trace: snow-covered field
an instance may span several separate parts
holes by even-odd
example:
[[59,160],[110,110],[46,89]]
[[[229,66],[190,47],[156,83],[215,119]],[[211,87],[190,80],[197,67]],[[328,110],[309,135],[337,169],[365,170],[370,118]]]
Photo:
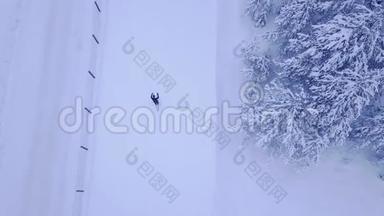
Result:
[[[9,64],[4,72],[10,71],[9,81],[2,78],[1,83],[7,84],[5,98],[2,115],[1,194],[0,215],[128,215],[209,215],[213,201],[215,148],[211,141],[204,136],[158,132],[150,135],[139,134],[132,130],[128,134],[120,135],[109,133],[103,123],[105,114],[110,108],[118,106],[123,108],[129,113],[140,107],[148,107],[154,110],[149,97],[152,91],[161,93],[161,107],[175,106],[187,95],[192,107],[208,107],[216,104],[215,73],[215,25],[215,1],[154,1],[150,2],[130,1],[98,1],[99,13],[93,1],[62,1],[40,0],[22,2],[2,1],[1,10],[5,12],[1,32],[2,62]],[[100,107],[101,113],[96,120],[96,133],[87,134],[85,121],[79,133],[67,134],[58,127],[59,112],[66,106],[75,106],[75,97],[81,97],[83,106],[89,108]],[[137,170],[141,163],[148,161],[155,169],[151,177],[160,175],[167,179],[167,187],[173,185],[181,195],[172,204],[167,195],[153,187],[149,178],[143,178]],[[146,74],[146,63],[151,65],[156,63],[165,69],[160,79],[154,80]],[[126,157],[136,147],[139,160],[135,167],[126,163]],[[168,92],[162,80],[168,77],[175,80],[176,86]],[[132,38],[133,52],[122,46]],[[144,53],[150,62],[140,61],[139,57]],[[90,77],[89,69],[97,79]],[[130,118],[126,117],[123,121],[129,123]],[[92,34],[98,39],[99,44],[93,39]],[[19,19],[17,27],[12,24]],[[82,109],[83,119],[87,113]],[[196,10],[200,15],[195,18]],[[86,147],[88,152],[80,147]]]
[[[330,151],[319,164],[301,173],[277,160],[270,160],[262,150],[255,148],[240,152],[245,133],[227,134],[230,138],[229,146],[220,146],[215,139],[216,135],[189,133],[184,128],[179,134],[172,131],[160,132],[160,114],[150,100],[150,94],[157,91],[160,95],[160,110],[185,104],[194,109],[205,109],[228,101],[234,106],[240,106],[239,90],[246,77],[240,71],[243,62],[235,53],[239,43],[252,37],[251,24],[243,14],[244,6],[242,1],[226,0],[168,0],[146,1],[122,0],[97,0],[97,6],[93,0],[1,0],[0,8],[0,216],[76,216],[131,215],[150,216],[154,215],[233,216],[261,215],[266,216],[284,215],[355,216],[365,215],[380,216],[384,211],[384,183],[377,178],[378,170],[361,157]],[[155,132],[148,134],[138,133],[132,124],[132,114],[139,109],[155,115],[156,123]],[[73,133],[67,133],[60,126],[60,115],[64,108],[76,107],[76,97],[81,101],[80,111],[70,121],[81,120],[80,129]],[[258,164],[262,173],[274,180],[270,189],[267,183],[260,183],[252,175]],[[286,193],[283,200],[273,189],[279,186]],[[128,133],[121,126],[117,132],[117,125],[129,125]],[[127,112],[114,115],[113,109]],[[90,120],[95,115],[95,124]]]

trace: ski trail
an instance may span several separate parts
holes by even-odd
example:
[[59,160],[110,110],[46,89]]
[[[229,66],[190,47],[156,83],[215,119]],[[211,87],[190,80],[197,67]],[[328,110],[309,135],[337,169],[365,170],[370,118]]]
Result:
[[3,140],[2,133],[3,121],[2,112],[7,91],[7,87],[9,82],[9,72],[13,57],[16,41],[17,37],[18,39],[20,21],[22,14],[21,12],[24,0],[19,0],[14,2],[12,1],[3,1],[0,3],[0,7],[5,11],[1,11],[0,16],[0,26],[2,27],[0,30],[0,51],[1,49],[0,58],[0,116],[0,168],[1,166],[2,158],[2,154],[5,150],[6,143],[1,140]]
[[[102,57],[106,39],[105,32],[108,14],[108,1],[98,0],[100,1],[94,1],[91,8],[92,20],[92,36],[96,43],[91,44],[90,54],[88,63],[93,80],[89,79],[88,90],[88,94],[89,98],[87,106],[98,108],[98,99],[99,97],[97,93],[100,86],[100,81],[102,78],[102,70],[103,64]],[[88,215],[89,202],[92,192],[91,184],[92,180],[92,171],[94,168],[94,159],[97,148],[94,134],[87,134],[83,145],[88,149],[87,151],[79,150],[79,162],[77,173],[77,188],[85,189],[84,193],[77,193],[74,201],[73,212],[74,216]]]
[[4,166],[0,168],[2,177],[0,181],[0,192],[2,199],[0,206],[0,215],[16,216],[21,215],[42,216],[59,215],[72,215],[77,184],[76,170],[78,166],[78,154],[80,147],[88,139],[86,134],[83,130],[76,134],[67,134],[60,130],[57,119],[62,108],[73,105],[75,96],[80,96],[84,98],[84,104],[93,106],[91,93],[94,80],[88,74],[89,67],[95,57],[90,56],[93,30],[91,12],[95,10],[93,1],[79,1],[75,0],[61,1],[40,0],[36,1],[25,1],[21,14],[18,37],[9,67],[10,74],[9,81],[12,85],[7,87],[7,94],[3,109],[3,139],[7,144],[4,154],[3,161]]

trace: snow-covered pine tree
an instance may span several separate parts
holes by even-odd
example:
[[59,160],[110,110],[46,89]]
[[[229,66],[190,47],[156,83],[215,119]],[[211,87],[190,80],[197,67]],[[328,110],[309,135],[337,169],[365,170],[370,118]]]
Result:
[[309,162],[317,160],[318,153],[326,143],[319,135],[313,124],[315,120],[311,112],[305,109],[307,101],[304,91],[295,92],[286,87],[279,79],[275,80],[265,85],[265,93],[263,101],[258,106],[244,106],[242,118],[246,121],[245,128],[247,132],[257,140],[257,145],[267,149],[274,154],[284,156],[284,159],[291,159],[303,165],[308,165]]
[[354,145],[358,145],[362,149],[368,152],[374,152],[373,157],[374,161],[384,162],[384,105],[378,104],[368,106],[363,113],[356,122],[352,125],[352,131],[350,134],[349,139]]
[[276,66],[271,56],[265,55],[259,55],[258,49],[259,50],[260,49],[256,44],[257,42],[249,44],[241,50],[243,51],[243,56],[246,60],[246,67],[244,70],[246,73],[248,79],[254,80],[260,83],[264,83],[271,79]]
[[[244,128],[253,135],[260,138],[259,144],[267,148],[278,148],[288,158],[292,161],[309,163],[317,160],[319,152],[329,146],[338,145],[344,145],[349,138],[359,136],[361,140],[376,140],[371,142],[365,142],[365,146],[370,144],[375,152],[382,151],[383,140],[380,134],[383,126],[379,109],[371,115],[365,115],[366,110],[379,96],[384,84],[384,11],[382,1],[374,0],[286,0],[281,5],[275,2],[276,8],[263,7],[262,1],[250,1],[253,5],[247,9],[257,26],[261,26],[255,17],[265,17],[273,10],[277,11],[275,16],[268,19],[274,24],[274,30],[267,34],[265,38],[274,43],[278,52],[258,53],[253,49],[244,49],[244,55],[246,63],[256,78],[260,74],[273,74],[265,86],[265,100],[261,103],[252,106],[244,105]],[[259,61],[269,55],[269,62],[276,66],[270,72],[266,72],[265,61]],[[250,42],[249,48],[258,46]],[[372,122],[368,124],[357,123],[357,122]]]
[[271,17],[273,6],[273,0],[249,0],[248,4],[247,13],[252,19],[256,27],[264,27],[267,23],[268,19]]

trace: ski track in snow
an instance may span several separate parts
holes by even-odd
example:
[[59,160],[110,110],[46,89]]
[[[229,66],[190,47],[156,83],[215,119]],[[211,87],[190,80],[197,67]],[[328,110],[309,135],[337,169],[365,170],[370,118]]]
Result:
[[[3,10],[0,16],[0,25],[2,28],[0,32],[2,32],[0,40],[0,48],[2,51],[0,54],[0,110],[0,166],[1,168],[2,154],[5,150],[5,143],[2,138],[2,133],[3,121],[2,112],[4,105],[4,101],[6,96],[7,84],[8,82],[10,65],[14,51],[14,47],[19,30],[20,18],[21,14],[20,13],[23,0],[19,0],[14,2],[3,1],[0,6],[2,8],[12,8],[12,10]],[[11,11],[15,11],[15,13],[11,13]]]
[[88,71],[90,65],[96,65],[95,56],[90,56],[93,52],[90,48],[93,42],[91,37],[92,31],[92,13],[95,9],[92,1],[60,1],[41,0],[32,2],[28,1],[21,2],[18,12],[13,14],[20,14],[18,30],[18,35],[14,38],[17,42],[9,65],[10,77],[7,92],[3,114],[3,123],[8,126],[3,129],[3,139],[7,144],[3,159],[4,165],[0,170],[3,177],[0,186],[1,194],[8,194],[6,199],[2,198],[0,210],[0,215],[71,215],[76,212],[75,191],[79,185],[80,180],[76,180],[76,172],[82,159],[78,157],[79,147],[85,143],[88,138],[86,134],[82,132],[72,135],[65,134],[58,127],[58,114],[63,107],[73,104],[75,96],[82,96],[86,104],[91,104],[93,80],[89,79]]

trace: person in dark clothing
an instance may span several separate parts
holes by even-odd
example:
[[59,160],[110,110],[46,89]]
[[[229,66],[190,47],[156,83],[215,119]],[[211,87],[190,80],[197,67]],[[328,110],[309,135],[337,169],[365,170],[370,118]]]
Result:
[[151,96],[151,98],[156,107],[157,110],[159,110],[159,95],[157,92],[156,94],[152,93]]

